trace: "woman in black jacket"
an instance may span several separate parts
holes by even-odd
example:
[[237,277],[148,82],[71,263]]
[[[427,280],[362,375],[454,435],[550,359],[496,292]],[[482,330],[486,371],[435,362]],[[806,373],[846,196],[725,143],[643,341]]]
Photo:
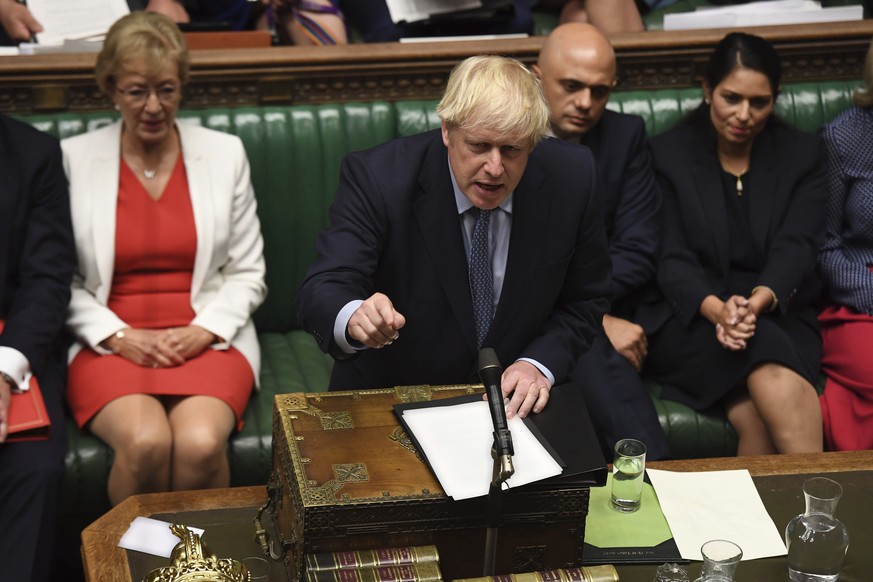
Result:
[[739,436],[739,455],[822,450],[821,413],[812,383],[819,371],[821,343],[812,302],[820,291],[815,269],[817,249],[823,239],[826,199],[820,138],[787,127],[772,116],[781,74],[780,59],[771,45],[760,37],[732,32],[718,44],[710,60],[703,85],[705,101],[681,126],[653,139],[654,163],[664,198],[664,237],[657,281],[666,300],[661,306],[664,322],[651,341],[647,373],[665,386],[664,395],[701,410],[720,402]]

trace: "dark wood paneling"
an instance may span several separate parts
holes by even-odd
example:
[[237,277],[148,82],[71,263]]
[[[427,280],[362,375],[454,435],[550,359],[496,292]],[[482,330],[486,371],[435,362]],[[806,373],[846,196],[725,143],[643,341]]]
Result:
[[[187,90],[186,107],[273,104],[304,104],[332,102],[439,98],[452,66],[467,56],[486,53],[508,55],[529,64],[534,62],[544,38],[534,37],[524,39],[435,43],[350,45],[346,46],[250,48],[192,51],[192,78]],[[0,111],[12,113],[97,110],[109,108],[108,100],[98,92],[93,79],[94,54],[52,54],[0,58]],[[785,82],[830,79],[858,79],[862,76],[863,63],[873,32],[873,20],[855,22],[754,28],[747,30],[771,39],[783,57]],[[729,29],[670,32],[658,31],[612,36],[618,57],[622,90],[694,86],[713,46]]]

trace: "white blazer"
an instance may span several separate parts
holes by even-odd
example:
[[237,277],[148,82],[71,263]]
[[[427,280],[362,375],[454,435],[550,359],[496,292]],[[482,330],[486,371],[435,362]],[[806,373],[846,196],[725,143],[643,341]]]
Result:
[[[243,354],[251,366],[257,386],[260,367],[260,352],[257,336],[250,315],[262,302],[265,296],[263,245],[248,161],[241,141],[238,137],[183,122],[177,122],[195,222],[197,245],[192,278],[191,300],[195,317],[190,323],[201,327],[228,341],[213,345],[213,349],[227,349],[231,344]],[[70,193],[73,227],[77,252],[77,267],[73,280],[67,327],[80,340],[70,348],[69,361],[85,344],[101,354],[107,354],[98,344],[116,332],[129,326],[107,307],[113,277],[115,256],[116,214],[121,156],[121,121],[95,131],[65,139],[61,143]]]

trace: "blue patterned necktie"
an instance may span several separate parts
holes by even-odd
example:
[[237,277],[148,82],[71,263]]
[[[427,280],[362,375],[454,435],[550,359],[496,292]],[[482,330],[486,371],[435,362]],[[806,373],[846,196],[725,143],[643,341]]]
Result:
[[483,210],[475,208],[471,210],[476,218],[471,239],[471,248],[469,264],[469,273],[477,338],[477,349],[482,347],[491,324],[493,311],[493,280],[491,260],[489,245],[489,226],[492,210]]

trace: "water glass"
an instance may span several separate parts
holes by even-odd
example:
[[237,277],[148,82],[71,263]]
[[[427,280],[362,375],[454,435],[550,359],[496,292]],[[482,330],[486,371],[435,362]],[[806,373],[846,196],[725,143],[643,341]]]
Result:
[[703,559],[701,575],[695,582],[733,582],[734,574],[743,554],[742,549],[735,543],[725,540],[711,540],[701,545],[701,552]]
[[689,578],[686,570],[684,567],[674,563],[666,563],[660,565],[656,570],[653,582],[689,582]]
[[634,439],[622,439],[616,443],[614,452],[611,498],[611,506],[615,509],[622,512],[633,512],[639,509],[641,500],[646,452],[646,447],[641,441]]

